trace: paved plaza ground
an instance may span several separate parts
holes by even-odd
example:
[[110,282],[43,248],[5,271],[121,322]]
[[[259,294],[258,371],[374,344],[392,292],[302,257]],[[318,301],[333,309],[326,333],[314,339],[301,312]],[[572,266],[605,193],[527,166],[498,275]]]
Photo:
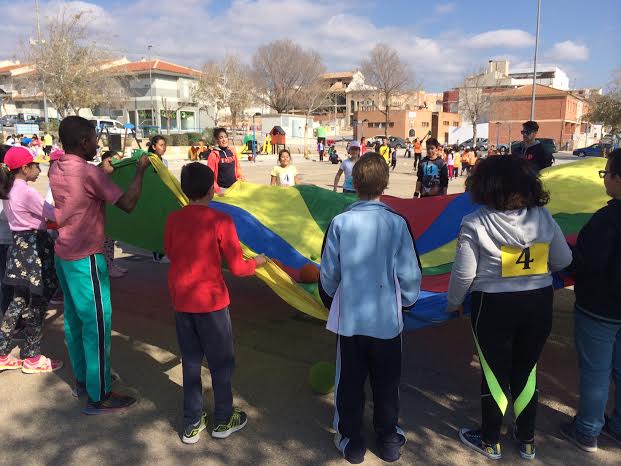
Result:
[[[227,276],[232,298],[231,311],[236,341],[237,368],[233,383],[236,404],[249,413],[248,428],[220,442],[206,435],[195,445],[187,446],[180,443],[182,392],[181,367],[166,282],[167,265],[153,263],[149,258],[120,251],[119,263],[130,270],[127,277],[112,281],[113,309],[112,366],[122,379],[114,388],[137,394],[141,403],[123,415],[88,417],[80,414],[81,403],[71,396],[72,375],[69,366],[52,375],[24,375],[17,371],[0,373],[0,435],[3,440],[0,464],[16,465],[160,464],[164,465],[219,464],[324,465],[345,464],[332,444],[332,396],[313,395],[307,383],[308,370],[315,362],[334,360],[335,337],[324,329],[324,324],[292,309],[256,278],[239,279]],[[458,441],[458,427],[475,426],[479,418],[480,367],[474,349],[468,320],[458,320],[404,335],[404,361],[401,388],[401,423],[408,436],[400,464],[485,464],[485,458],[468,450]],[[536,464],[574,465],[612,465],[621,463],[621,449],[602,438],[601,451],[593,456],[579,451],[559,436],[559,425],[570,420],[578,399],[578,374],[572,335],[573,291],[563,290],[556,292],[554,327],[539,365],[540,406],[537,435],[538,445]],[[69,363],[63,340],[63,308],[51,307],[46,322],[45,353]],[[331,186],[337,166],[305,160],[294,153],[294,160],[304,181],[326,187]],[[400,158],[386,194],[409,198],[414,191],[415,176],[410,171],[411,161]],[[248,181],[267,183],[274,159],[242,164]],[[515,446],[507,433],[502,438],[503,460],[507,465],[521,462]],[[368,402],[366,425],[370,449],[365,464],[383,464],[375,455],[370,417],[372,402]],[[212,403],[208,372],[204,369],[205,398],[208,406]],[[463,179],[451,182],[450,192],[463,191]],[[178,175],[182,161],[171,161],[171,169]],[[43,192],[48,179],[43,175],[36,186]]]

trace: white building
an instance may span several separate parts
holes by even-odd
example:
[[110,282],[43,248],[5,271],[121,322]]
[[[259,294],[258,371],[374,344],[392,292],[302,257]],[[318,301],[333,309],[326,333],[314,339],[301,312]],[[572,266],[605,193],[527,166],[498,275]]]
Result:
[[[554,88],[561,90],[569,90],[569,79],[565,72],[555,66],[538,66],[536,77],[537,84],[545,85]],[[511,84],[515,86],[520,86],[532,84],[533,73],[533,69],[519,68],[514,70],[508,75],[511,79]]]

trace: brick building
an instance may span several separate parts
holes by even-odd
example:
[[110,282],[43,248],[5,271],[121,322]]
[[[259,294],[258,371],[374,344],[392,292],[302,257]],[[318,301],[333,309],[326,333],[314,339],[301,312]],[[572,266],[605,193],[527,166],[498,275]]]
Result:
[[[441,143],[448,143],[450,128],[460,126],[460,117],[458,113],[441,112],[437,112],[426,109],[413,111],[403,110],[392,110],[390,113],[390,119],[388,131],[388,136],[394,136],[413,139],[414,137],[423,138],[430,130],[433,137],[437,138]],[[383,136],[385,133],[385,116],[381,111],[374,110],[370,111],[356,111],[353,118],[362,123],[358,137],[364,136],[366,137]]]
[[[535,118],[540,128],[538,137],[554,139],[560,149],[571,149],[576,141],[587,131],[587,123],[582,122],[583,117],[588,111],[588,105],[583,97],[574,93],[542,85],[536,85]],[[519,88],[493,94],[489,112],[489,141],[493,144],[521,140],[521,124],[530,119],[532,85],[526,85]]]

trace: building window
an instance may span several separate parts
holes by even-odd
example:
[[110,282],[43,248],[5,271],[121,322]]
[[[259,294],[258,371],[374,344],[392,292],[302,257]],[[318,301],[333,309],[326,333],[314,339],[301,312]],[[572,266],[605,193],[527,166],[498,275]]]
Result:
[[459,126],[459,122],[458,121],[454,121],[453,123],[452,121],[452,126],[457,127]]
[[429,122],[422,122],[421,125],[422,127],[426,128],[430,126]]
[[392,127],[390,128],[394,127],[394,122],[389,122],[389,127]]
[[449,121],[443,121],[443,126],[449,126]]

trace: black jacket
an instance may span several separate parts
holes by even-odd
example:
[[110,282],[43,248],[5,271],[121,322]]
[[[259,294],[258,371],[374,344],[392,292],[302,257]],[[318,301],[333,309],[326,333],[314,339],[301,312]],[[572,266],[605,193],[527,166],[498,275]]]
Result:
[[574,260],[572,265],[575,269],[576,274],[575,291],[577,309],[593,317],[610,322],[621,322],[621,201],[613,199],[603,208],[596,212],[579,234],[577,242],[573,252]]
[[537,172],[552,165],[553,161],[553,154],[548,150],[539,142],[536,144],[529,147],[521,146],[521,150],[513,154],[525,159],[526,159]]

